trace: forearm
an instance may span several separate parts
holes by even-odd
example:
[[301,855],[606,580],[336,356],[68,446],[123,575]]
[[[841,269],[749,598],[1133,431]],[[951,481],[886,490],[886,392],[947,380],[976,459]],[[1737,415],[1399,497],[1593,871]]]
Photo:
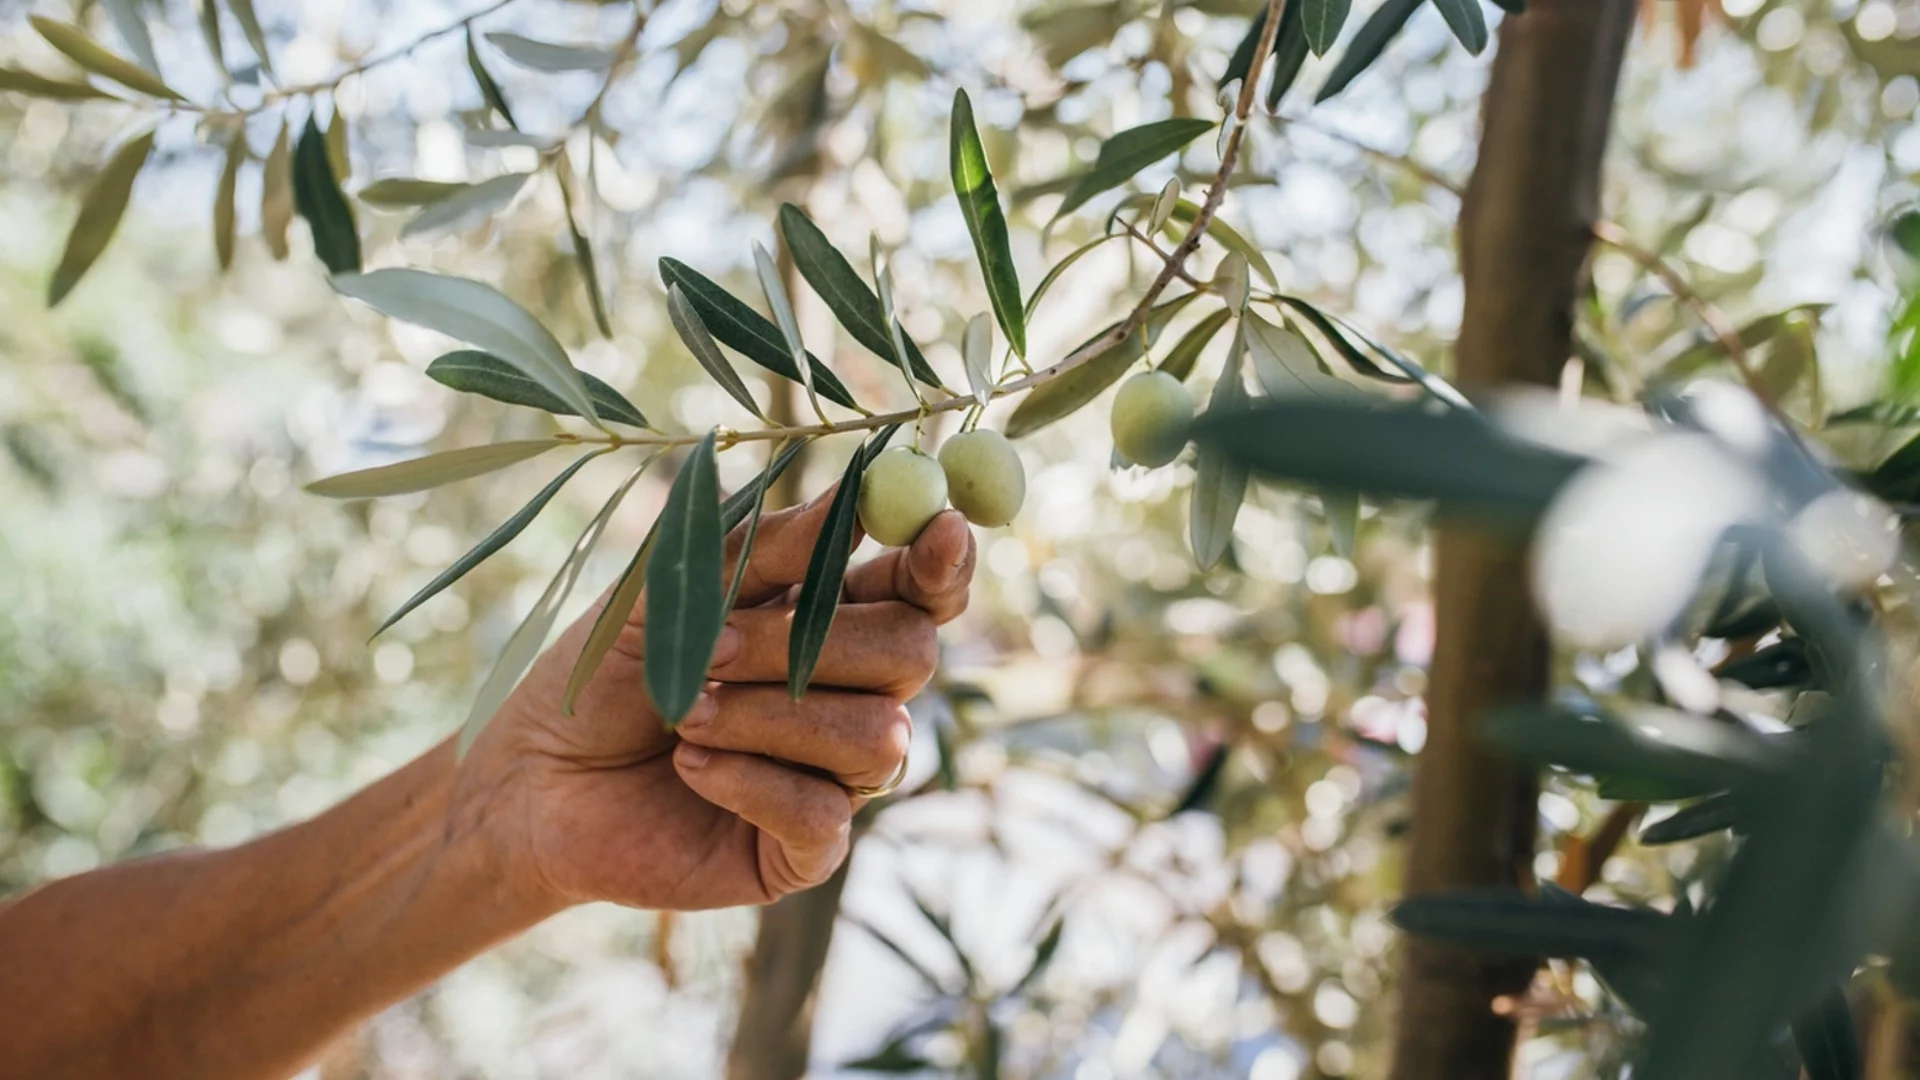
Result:
[[485,792],[455,797],[456,764],[451,744],[444,744],[318,818],[231,850],[170,854],[55,882],[0,907],[0,1008],[9,1036],[0,1042],[0,1077],[280,1078],[289,1075],[338,1035],[380,1008],[413,993],[460,962],[534,924],[553,910],[546,902],[508,887],[482,826]]

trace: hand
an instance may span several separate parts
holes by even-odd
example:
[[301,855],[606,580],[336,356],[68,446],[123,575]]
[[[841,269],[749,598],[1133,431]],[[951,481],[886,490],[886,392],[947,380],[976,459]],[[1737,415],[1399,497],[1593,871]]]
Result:
[[[904,704],[932,676],[937,659],[936,627],[965,610],[975,555],[972,533],[956,511],[936,517],[911,548],[895,549],[848,572],[844,595],[809,691],[796,703],[786,693],[788,630],[797,593],[832,492],[801,508],[765,515],[739,600],[716,652],[707,693],[674,734],[666,732],[644,688],[644,603],[639,603],[570,717],[561,712],[562,691],[605,596],[542,655],[462,762],[456,805],[472,806],[504,864],[508,887],[529,891],[552,908],[601,899],[644,908],[689,910],[767,902],[826,880],[846,854],[851,816],[861,803],[843,787],[886,783],[904,759],[911,731]],[[743,529],[728,538],[728,582]]]

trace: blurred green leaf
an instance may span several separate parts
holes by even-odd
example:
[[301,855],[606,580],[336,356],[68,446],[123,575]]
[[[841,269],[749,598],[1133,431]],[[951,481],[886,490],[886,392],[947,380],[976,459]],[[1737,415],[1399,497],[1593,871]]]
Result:
[[1652,910],[1611,907],[1580,900],[1531,897],[1514,889],[1441,891],[1409,897],[1394,908],[1390,917],[1405,932],[1466,947],[1503,953],[1564,958],[1632,957],[1660,951],[1675,931],[1671,917]]
[[310,115],[294,150],[292,168],[292,184],[295,206],[310,227],[316,253],[333,275],[356,275],[362,266],[361,247],[353,214],[340,189],[338,177],[329,157],[325,137]]
[[1166,355],[1158,366],[1158,370],[1184,381],[1190,376],[1202,352],[1232,316],[1232,312],[1223,308],[1207,315],[1187,331]]
[[351,172],[348,120],[336,97],[335,106],[324,136],[324,144],[327,162],[331,170],[336,189],[350,178]]
[[1325,101],[1344,90],[1354,79],[1372,65],[1403,28],[1412,15],[1427,0],[1385,0],[1356,33],[1316,96],[1316,103]]
[[[659,262],[662,281],[670,290],[677,285],[712,336],[755,363],[793,382],[802,381],[779,327],[678,259],[663,256]],[[849,408],[855,407],[854,399],[837,377],[809,352],[808,359],[813,384],[822,397]]]
[[[1735,336],[1744,350],[1754,350],[1771,341],[1798,318],[1803,319],[1810,317],[1816,320],[1828,304],[1803,304],[1757,318],[1738,329]],[[1728,357],[1727,350],[1719,338],[1709,338],[1682,351],[1660,365],[1658,372],[1650,381],[1668,382],[1680,380]]]
[[[579,415],[578,411],[517,368],[498,357],[480,350],[459,350],[443,355],[429,364],[426,373],[430,378],[456,391],[475,394],[506,403],[531,407],[556,415]],[[620,392],[596,376],[582,372],[580,376],[600,418],[642,428],[651,427],[643,414]]]
[[308,484],[305,490],[312,494],[333,498],[374,498],[422,491],[493,472],[529,459],[562,444],[559,440],[548,438],[511,441],[457,449],[397,463],[333,476]]
[[473,184],[461,185],[461,190],[453,191],[431,201],[402,228],[400,236],[406,238],[448,227],[469,225],[490,217],[511,202],[523,187],[531,173],[508,173]]
[[500,87],[486,67],[478,51],[472,27],[469,23],[466,33],[466,57],[470,72],[474,78],[488,107],[497,112],[509,128],[517,129],[518,125]]
[[544,509],[572,477],[589,462],[609,451],[602,448],[585,454],[556,476],[524,506],[412,596],[384,620],[372,636],[376,637],[425,602],[459,580],[518,536]]
[[1351,560],[1355,552],[1360,502],[1358,495],[1352,491],[1334,488],[1323,488],[1318,492],[1334,552],[1341,557]]
[[484,37],[511,60],[523,66],[544,72],[603,71],[612,66],[618,54],[613,50],[598,47],[549,43],[506,32],[488,32]]
[[747,518],[754,506],[761,502],[765,491],[780,478],[810,442],[806,438],[785,443],[761,473],[751,482],[728,498],[723,504],[721,513],[723,529],[729,532]]
[[[1212,569],[1232,542],[1234,524],[1246,494],[1249,476],[1247,465],[1214,443],[1199,448],[1191,497],[1190,538],[1196,563],[1201,570]],[[1208,413],[1230,414],[1243,408],[1249,400],[1243,382],[1246,325],[1243,321],[1209,402]]]
[[1255,374],[1270,399],[1309,396],[1337,400],[1361,399],[1363,395],[1356,389],[1332,375],[1306,340],[1290,329],[1269,323],[1250,312],[1242,320]]
[[290,131],[284,119],[263,167],[260,215],[262,236],[275,260],[285,260],[289,253],[287,233],[295,212],[290,144]]
[[1558,765],[1583,775],[1630,778],[1693,795],[1764,784],[1780,777],[1796,758],[1787,743],[1737,726],[1649,704],[1621,702],[1612,710],[1554,705],[1517,706],[1494,711],[1485,721],[1486,738],[1525,759]]
[[1786,638],[1774,644],[1728,662],[1716,671],[1717,677],[1740,683],[1755,690],[1807,685],[1813,677],[1813,668],[1804,638]]
[[692,708],[701,693],[726,616],[722,563],[724,558],[714,432],[710,432],[695,447],[674,481],[657,524],[658,537],[646,578],[647,627],[645,672],[649,694],[667,727],[671,730]]
[[[1171,316],[1200,294],[1188,293],[1155,306],[1145,328],[1070,371],[1037,386],[1023,397],[1009,418],[1004,430],[1008,438],[1021,438],[1045,427],[1089,404],[1107,388],[1120,379],[1132,365],[1144,355],[1144,350]],[[1088,341],[1097,341],[1117,328],[1117,323],[1105,328]]]
[[102,47],[77,26],[42,16],[30,16],[31,24],[49,44],[87,71],[149,96],[176,101],[185,101],[185,97],[173,89],[152,72]]
[[154,133],[149,130],[122,144],[91,183],[82,201],[78,217],[68,237],[63,254],[50,283],[48,304],[55,307],[64,299],[104,251],[118,227],[128,205],[135,180],[148,159],[154,146]]
[[230,142],[221,176],[217,184],[213,212],[213,226],[216,256],[219,267],[224,271],[231,267],[235,244],[237,180],[241,166],[247,158],[247,146],[244,130],[238,130]]
[[1025,322],[1017,273],[1011,254],[1008,229],[982,143],[975,126],[971,103],[964,89],[956,89],[950,120],[950,164],[953,187],[969,229],[994,314],[1016,355],[1026,356]]
[[856,451],[850,458],[813,549],[790,624],[788,671],[788,691],[796,701],[802,696],[811,679],[838,607],[858,521],[857,508],[859,490],[868,460],[864,451]]
[[968,322],[963,339],[963,360],[971,392],[977,403],[983,407],[991,400],[994,384],[990,368],[992,343],[992,324],[986,313],[976,313]]
[[582,227],[576,209],[575,178],[569,157],[564,150],[555,156],[554,171],[562,199],[562,206],[575,256],[581,272],[583,288],[587,295],[596,326],[604,338],[613,339],[614,330],[591,239]]
[[[735,568],[722,605],[723,614],[730,614],[735,608],[744,583],[745,572],[751,562],[768,492],[768,483],[761,482],[751,485],[752,497],[751,510],[740,548],[735,558]],[[780,461],[786,444],[785,439],[771,451],[771,465]],[[733,525],[726,520],[726,505],[722,504],[720,522],[723,534],[731,531]]]
[[669,285],[668,309],[671,322],[677,334],[701,366],[728,395],[759,419],[765,421],[766,417],[737,373],[721,353],[697,311],[687,299],[679,284]]
[[1302,11],[1301,18],[1308,44],[1314,55],[1325,56],[1337,39],[1350,12],[1351,0],[1296,0]]
[[1485,49],[1489,39],[1488,28],[1478,0],[1433,0],[1457,39],[1463,44],[1470,53],[1477,56]]
[[11,68],[0,68],[0,90],[19,92],[29,96],[55,100],[75,101],[84,100],[115,100],[112,96],[89,84],[56,80],[27,71]]
[[1821,994],[1817,1003],[1796,1016],[1791,1025],[1795,1045],[1799,1052],[1808,1080],[1861,1080],[1865,1075],[1860,1039],[1844,989],[1836,986]]
[[578,696],[596,672],[629,620],[645,586],[651,554],[659,533],[659,527],[656,519],[615,584],[607,603],[603,606],[592,627],[569,676],[562,698],[562,712],[572,717]]
[[1217,126],[1211,121],[1195,118],[1173,118],[1141,125],[1118,133],[1102,142],[1094,167],[1083,175],[1067,195],[1054,216],[1065,217],[1093,197],[1127,182],[1142,169],[1179,151],[1201,134]]
[[344,295],[363,301],[389,317],[431,329],[468,343],[512,365],[597,427],[601,425],[582,378],[550,331],[523,308],[492,287],[473,280],[402,268],[389,268],[361,274],[343,274],[334,279],[334,288]]
[[1683,807],[1670,816],[1650,824],[1640,830],[1639,839],[1643,845],[1659,845],[1679,842],[1736,827],[1739,820],[1739,806],[1732,792],[1720,792],[1706,797]]
[[[880,358],[895,363],[889,334],[878,297],[812,220],[797,206],[783,203],[778,216],[779,229],[798,270],[855,340]],[[903,338],[913,375],[928,386],[942,385],[911,338]]]
[[195,0],[194,5],[203,40],[215,65],[221,71],[223,80],[230,81],[222,36],[220,11],[217,0]]
[[800,375],[799,380],[810,397],[815,393],[813,378],[813,358],[805,347],[790,298],[780,272],[764,247],[755,241],[753,245],[753,255],[757,276],[775,323],[786,346],[793,369]]
[[1437,413],[1414,407],[1298,397],[1257,402],[1242,414],[1207,418],[1196,425],[1196,439],[1219,441],[1260,473],[1288,480],[1338,487],[1373,495],[1438,500],[1443,510],[1528,518],[1536,515],[1585,461],[1511,439],[1475,415],[1459,410]]
[[1233,743],[1224,741],[1212,749],[1204,763],[1180,798],[1166,816],[1170,818],[1187,812],[1205,809],[1218,789],[1220,781],[1233,750]]
[[1270,79],[1265,100],[1267,110],[1271,113],[1278,113],[1281,100],[1295,83],[1310,51],[1298,4],[1291,2],[1283,13],[1279,32],[1273,48],[1273,73]]
[[463,757],[538,655],[590,555],[618,506],[655,458],[649,457],[619,486],[587,526],[541,596],[507,642],[471,706],[457,742],[457,754]]
[[259,61],[261,67],[270,77],[274,70],[267,41],[252,0],[228,0],[233,14],[241,26],[244,35]]
[[1041,299],[1065,271],[1083,257],[1109,240],[1124,238],[1124,233],[1106,233],[1079,246],[1051,267],[1026,301],[1023,311],[1026,319],[1031,320]]
[[139,0],[100,0],[100,5],[105,11],[128,50],[142,67],[157,76],[160,71],[150,31],[139,9]]

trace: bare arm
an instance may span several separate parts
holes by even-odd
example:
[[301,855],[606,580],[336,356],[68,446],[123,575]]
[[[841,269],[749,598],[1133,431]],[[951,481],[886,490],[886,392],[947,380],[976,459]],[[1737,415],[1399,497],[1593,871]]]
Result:
[[707,699],[671,737],[648,706],[640,660],[645,627],[631,621],[570,718],[559,710],[560,690],[597,611],[590,611],[539,661],[462,762],[448,741],[318,818],[230,850],[164,855],[51,883],[0,908],[0,1078],[142,1078],[146,1080],[283,1080],[361,1019],[417,991],[454,966],[574,903],[603,899],[639,907],[693,909],[765,902],[825,880],[845,857],[848,823],[859,802],[842,785],[878,785],[902,763],[908,727],[902,703],[932,675],[935,625],[961,610],[972,571],[973,539],[956,513],[935,521],[911,550],[891,552],[853,572],[815,679],[826,684],[795,703],[784,692],[788,595],[803,574],[825,503],[767,516],[747,577],[754,607],[736,612],[716,656]]

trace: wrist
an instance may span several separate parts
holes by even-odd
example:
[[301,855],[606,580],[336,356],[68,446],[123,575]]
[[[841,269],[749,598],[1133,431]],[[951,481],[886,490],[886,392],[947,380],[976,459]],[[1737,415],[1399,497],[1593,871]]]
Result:
[[462,888],[469,889],[504,923],[519,930],[528,928],[570,906],[572,902],[541,874],[531,844],[525,769],[496,762],[497,748],[482,744],[462,761],[451,738],[430,751],[452,774],[446,806],[446,845],[438,860],[446,864],[441,872]]

